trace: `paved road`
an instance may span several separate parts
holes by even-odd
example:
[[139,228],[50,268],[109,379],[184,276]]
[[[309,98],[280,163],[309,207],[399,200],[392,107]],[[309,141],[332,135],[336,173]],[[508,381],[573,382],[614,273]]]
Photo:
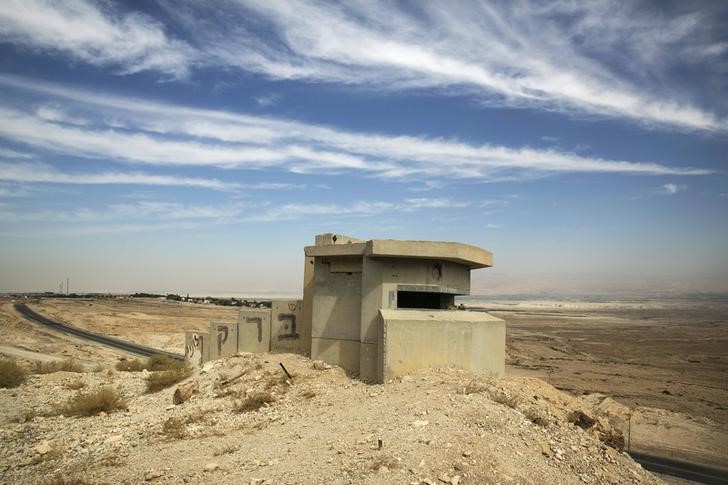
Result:
[[659,457],[632,451],[630,455],[633,459],[642,465],[645,469],[663,474],[683,478],[701,483],[710,484],[728,484],[728,471],[707,467],[702,465],[689,463],[671,459]]
[[184,356],[136,344],[105,336],[54,321],[32,310],[22,303],[15,303],[14,309],[27,319],[58,331],[72,335],[84,339],[89,340],[114,348],[142,356],[147,357],[154,355],[164,355],[176,360],[184,360]]

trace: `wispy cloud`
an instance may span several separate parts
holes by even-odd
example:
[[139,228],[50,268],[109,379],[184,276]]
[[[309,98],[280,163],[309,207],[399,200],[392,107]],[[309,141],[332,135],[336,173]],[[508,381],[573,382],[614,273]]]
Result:
[[89,173],[74,173],[62,172],[45,163],[16,163],[0,162],[0,180],[23,183],[49,183],[83,185],[99,185],[122,184],[160,186],[177,186],[196,187],[219,190],[230,190],[240,188],[240,184],[232,184],[213,179],[192,178],[150,174],[142,172],[111,172]]
[[34,158],[34,154],[21,152],[0,147],[0,158],[21,159],[30,159]]
[[[217,63],[258,72],[274,78],[318,80],[393,89],[432,87],[478,96],[480,102],[533,107],[631,119],[650,125],[672,126],[683,129],[726,130],[727,120],[688,101],[692,93],[668,82],[668,73],[678,66],[700,64],[717,80],[722,76],[720,59],[728,47],[715,33],[721,30],[714,9],[684,8],[671,14],[657,13],[633,4],[604,1],[575,3],[505,2],[496,4],[472,1],[401,4],[381,1],[338,4],[309,1],[269,1],[241,0],[217,5],[214,12],[204,3],[188,1],[182,10],[176,2],[166,2],[169,14],[188,30],[198,32],[199,47]],[[202,17],[217,28],[198,28]],[[657,91],[662,84],[674,88]]]
[[71,224],[78,228],[88,224],[94,225],[101,224],[117,227],[126,227],[134,231],[155,229],[149,222],[168,223],[175,221],[185,221],[201,224],[234,224],[242,222],[269,222],[282,220],[303,219],[322,217],[369,217],[384,213],[417,211],[427,209],[455,209],[469,207],[470,203],[445,199],[427,199],[421,198],[391,202],[387,201],[358,201],[348,204],[326,203],[292,203],[273,205],[269,202],[242,202],[232,201],[216,204],[188,204],[155,200],[140,200],[134,203],[110,204],[100,208],[81,207],[70,210],[47,209],[41,210],[25,210],[9,204],[0,204],[0,221],[7,223],[35,223],[39,222],[66,225]]
[[[372,176],[407,180],[468,179],[475,181],[515,180],[557,173],[574,172],[691,175],[705,175],[709,170],[686,167],[671,167],[657,163],[592,158],[554,149],[544,150],[475,144],[437,138],[359,133],[268,117],[192,108],[80,91],[9,76],[0,76],[0,85],[17,90],[25,90],[52,103],[89,120],[89,126],[77,126],[43,119],[34,112],[7,105],[0,101],[0,136],[38,149],[77,157],[156,165],[186,165],[231,168],[275,168],[297,173],[355,173]],[[124,128],[115,128],[120,122]]]
[[669,183],[663,185],[661,189],[661,193],[669,195],[673,195],[678,193],[687,190],[687,185]]
[[82,0],[65,0],[61,2],[51,2],[40,0],[4,0],[0,5],[0,40],[13,43],[39,51],[63,54],[97,66],[110,66],[123,75],[148,70],[153,70],[174,78],[184,78],[197,53],[187,43],[168,37],[162,24],[146,15],[139,13],[123,13],[110,2],[93,2]]
[[727,42],[720,36],[725,5],[680,4],[680,8],[648,9],[634,3],[599,0],[591,2],[440,2],[394,3],[385,1],[332,3],[309,0],[289,1],[224,0],[216,3],[159,0],[169,18],[152,18],[146,14],[123,11],[112,2],[19,0],[0,2],[0,40],[43,52],[62,54],[98,66],[111,66],[122,74],[153,70],[171,78],[185,78],[196,66],[255,72],[271,78],[331,82],[393,90],[433,87],[443,94],[465,94],[475,97],[477,102],[630,119],[648,125],[690,130],[727,130],[726,112],[714,112],[716,99],[705,99],[693,83],[682,84],[670,74],[698,65],[717,99],[725,87]]
[[268,107],[273,106],[279,103],[281,99],[281,96],[275,93],[272,93],[267,95],[261,96],[254,98],[257,104],[262,107]]

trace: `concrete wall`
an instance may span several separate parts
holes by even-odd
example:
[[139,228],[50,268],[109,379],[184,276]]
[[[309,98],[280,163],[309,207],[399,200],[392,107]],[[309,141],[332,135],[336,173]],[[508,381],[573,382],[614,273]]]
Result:
[[308,338],[301,343],[301,350],[303,354],[310,356],[311,352],[311,345],[312,311],[313,306],[314,280],[314,257],[304,257],[304,272],[302,312],[301,324],[303,328],[307,329],[308,334]]
[[306,347],[310,347],[310,345],[304,345],[304,342],[310,342],[311,336],[311,328],[303,320],[303,300],[274,300],[272,304],[270,322],[270,350],[274,352],[284,352],[303,353]]
[[334,365],[339,365],[354,373],[359,373],[359,356],[362,273],[348,272],[332,272],[326,258],[317,257],[314,263],[314,290],[312,314],[311,345],[311,359],[320,359]]
[[209,353],[209,338],[207,332],[187,331],[185,334],[185,360],[193,367],[199,367],[201,364],[210,360]]
[[242,352],[256,352],[261,353],[270,351],[271,327],[271,313],[269,309],[241,309],[239,315],[237,340],[238,338],[237,351]]
[[425,259],[407,259],[365,257],[363,261],[360,342],[361,340],[359,371],[361,379],[367,381],[377,381],[382,374],[380,352],[378,337],[381,331],[381,319],[378,310],[397,308],[397,289],[406,288],[412,291],[432,290],[449,291],[456,291],[460,294],[469,294],[470,284],[470,271],[467,266],[445,261],[436,261]]
[[237,352],[238,336],[237,337],[238,326],[238,322],[211,322],[209,336],[210,342],[209,349],[209,357],[211,361],[223,357],[231,356]]
[[478,312],[431,310],[392,310],[384,309],[380,311],[381,331],[379,340],[381,364],[381,372],[376,381],[383,382],[390,378],[405,374],[420,368],[437,367],[456,367],[497,377],[504,376],[505,348],[505,322],[486,313]]

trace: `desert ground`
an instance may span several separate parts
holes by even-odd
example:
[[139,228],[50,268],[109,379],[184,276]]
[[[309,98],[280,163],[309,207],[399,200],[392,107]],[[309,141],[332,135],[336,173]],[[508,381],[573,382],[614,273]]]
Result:
[[[60,372],[31,376],[20,388],[0,389],[0,475],[5,482],[51,483],[61,477],[87,483],[137,483],[147,481],[181,483],[544,483],[652,483],[660,481],[609,445],[603,437],[622,432],[633,448],[720,467],[728,467],[727,411],[728,333],[723,306],[677,304],[591,305],[551,302],[470,301],[468,307],[485,309],[507,321],[507,377],[498,381],[451,369],[424,371],[375,387],[350,379],[340,370],[292,354],[246,355],[209,363],[190,378],[199,383],[199,393],[180,406],[172,405],[172,388],[149,394],[143,388],[149,373],[113,371],[115,363],[132,356],[44,329],[17,316],[8,298],[0,302],[1,353],[28,367],[34,361],[73,357],[85,366],[87,373]],[[108,300],[78,301],[49,299],[30,305],[32,309],[62,322],[169,351],[182,353],[184,329],[206,329],[211,321],[234,321],[238,315],[235,308],[146,300]],[[60,417],[52,410],[72,396],[105,386],[117,388],[127,402],[123,411],[85,418]],[[235,406],[260,387],[272,391],[276,399],[256,411],[238,413]],[[570,422],[575,410],[598,420],[591,429],[581,429]],[[293,382],[281,382],[278,361],[293,371]],[[243,370],[246,375],[226,389],[220,383]]]

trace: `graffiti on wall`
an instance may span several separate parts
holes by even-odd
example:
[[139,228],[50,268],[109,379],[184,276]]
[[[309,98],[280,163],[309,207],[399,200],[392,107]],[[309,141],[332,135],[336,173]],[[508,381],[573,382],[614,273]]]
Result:
[[217,333],[217,343],[218,355],[222,354],[222,345],[227,342],[228,337],[229,333],[229,327],[226,325],[216,325]]
[[185,352],[185,359],[193,366],[198,366],[202,364],[203,356],[202,350],[203,344],[203,336],[196,333],[191,335],[190,342],[186,345]]
[[262,342],[262,318],[260,317],[246,317],[246,322],[249,323],[256,323],[258,332],[257,336],[257,340],[259,343]]
[[[300,335],[297,333],[296,326],[296,318],[295,314],[291,313],[282,313],[278,315],[278,320],[282,322],[287,320],[291,323],[284,324],[284,329],[289,331],[286,333],[278,336],[278,340],[286,340],[299,339]],[[294,301],[294,303],[289,303],[288,306],[290,312],[295,312],[297,305]]]

